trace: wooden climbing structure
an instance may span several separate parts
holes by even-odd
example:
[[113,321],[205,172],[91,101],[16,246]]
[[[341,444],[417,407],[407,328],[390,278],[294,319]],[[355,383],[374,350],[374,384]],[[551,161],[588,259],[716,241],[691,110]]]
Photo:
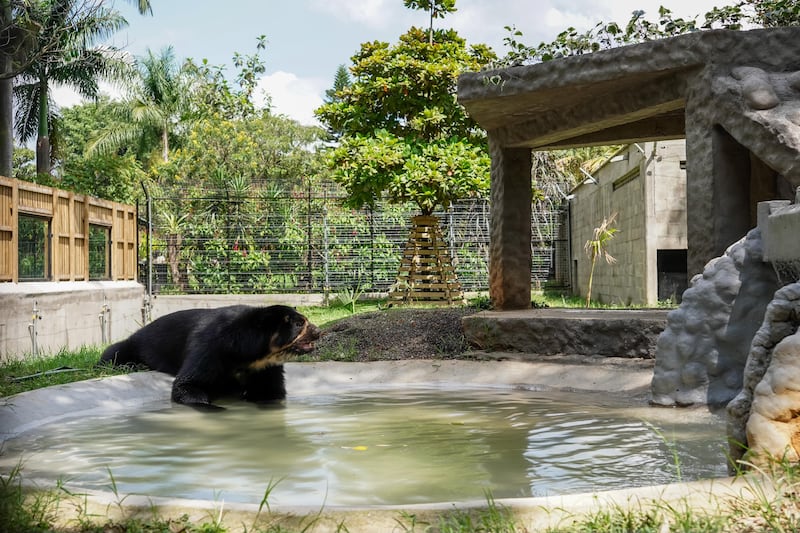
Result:
[[438,218],[433,216],[417,216],[412,218],[412,228],[402,256],[396,282],[389,291],[389,302],[406,304],[415,303],[424,303],[438,305],[460,305],[464,303],[464,295],[452,264],[447,245],[441,231]]

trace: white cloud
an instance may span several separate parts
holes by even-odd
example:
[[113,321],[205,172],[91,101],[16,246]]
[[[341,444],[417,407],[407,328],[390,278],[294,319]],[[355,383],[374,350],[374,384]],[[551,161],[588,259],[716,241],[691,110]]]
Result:
[[271,98],[273,113],[285,115],[305,125],[319,125],[312,112],[323,103],[323,96],[326,86],[324,81],[315,79],[301,78],[290,72],[278,71],[261,78],[258,84],[258,93],[266,92]]
[[[70,87],[61,85],[50,87],[50,93],[51,97],[60,108],[66,108],[85,103],[87,100]],[[122,100],[122,92],[119,86],[115,84],[111,84],[104,82],[99,82],[99,89],[101,94],[110,96],[112,100]]]
[[380,28],[385,26],[394,19],[394,15],[396,12],[396,6],[399,2],[387,0],[316,0],[312,3],[316,9],[330,13],[343,20],[354,21],[367,26],[375,28]]

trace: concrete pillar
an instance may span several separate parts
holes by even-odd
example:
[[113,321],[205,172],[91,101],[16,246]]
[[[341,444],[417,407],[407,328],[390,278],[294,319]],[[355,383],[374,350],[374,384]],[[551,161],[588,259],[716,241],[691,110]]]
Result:
[[692,84],[686,100],[685,123],[686,145],[687,251],[687,283],[694,275],[702,273],[705,265],[709,260],[715,257],[716,245],[715,230],[714,189],[712,125],[707,108],[711,98],[710,89],[710,75],[707,68],[698,75],[698,79],[705,77],[705,84],[698,81]]
[[489,274],[490,296],[496,310],[528,309],[531,304],[531,180],[532,158],[530,148],[503,148],[489,136],[489,146],[491,157],[491,230]]

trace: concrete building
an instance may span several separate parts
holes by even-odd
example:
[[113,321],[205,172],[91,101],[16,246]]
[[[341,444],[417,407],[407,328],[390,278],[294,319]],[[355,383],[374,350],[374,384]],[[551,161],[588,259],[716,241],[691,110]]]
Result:
[[688,275],[699,274],[708,261],[720,255],[755,226],[757,203],[770,200],[791,198],[800,183],[800,137],[797,133],[800,101],[800,26],[742,31],[720,30],[704,31],[536,64],[464,74],[459,78],[458,97],[473,119],[487,131],[492,164],[491,187],[492,211],[489,280],[491,297],[496,310],[530,309],[530,228],[531,151],[686,138]]
[[571,265],[571,280],[574,293],[586,296],[591,263],[584,251],[584,245],[604,219],[616,214],[615,227],[618,231],[609,243],[608,251],[617,261],[612,265],[598,258],[593,278],[592,299],[607,303],[618,303],[626,305],[656,306],[660,300],[679,299],[687,284],[686,173],[685,141],[680,140],[629,144],[621,149],[573,190],[569,201]]

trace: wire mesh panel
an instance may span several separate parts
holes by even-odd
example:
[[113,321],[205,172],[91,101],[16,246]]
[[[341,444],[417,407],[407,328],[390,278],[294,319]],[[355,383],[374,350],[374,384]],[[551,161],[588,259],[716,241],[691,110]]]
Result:
[[[325,292],[357,287],[366,292],[386,292],[396,281],[403,247],[408,239],[411,218],[419,212],[413,204],[399,205],[380,202],[372,209],[355,210],[343,207],[343,194],[333,183],[301,187],[276,185],[248,190],[246,195],[214,190],[200,198],[152,198],[152,240],[153,292],[201,294],[224,293]],[[449,210],[435,213],[440,219],[443,234],[450,247],[453,264],[464,291],[487,290],[488,279],[490,205],[485,199],[456,202]],[[558,227],[538,227],[560,223],[557,212],[533,218],[534,231],[532,280],[536,286],[544,283],[552,273],[553,245]],[[147,268],[146,252],[141,264]]]

